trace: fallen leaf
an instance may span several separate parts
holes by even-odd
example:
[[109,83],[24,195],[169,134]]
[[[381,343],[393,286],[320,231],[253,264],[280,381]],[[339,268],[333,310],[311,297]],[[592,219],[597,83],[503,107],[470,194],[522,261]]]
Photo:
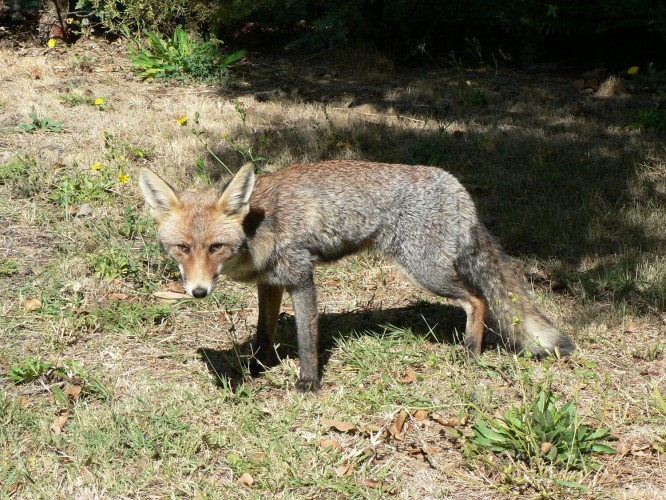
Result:
[[325,426],[331,428],[344,433],[356,431],[356,426],[348,422],[332,419],[327,419],[323,418],[319,421]]
[[426,455],[431,455],[439,451],[439,448],[431,447],[418,447],[412,446],[406,450],[408,454],[413,455],[417,455],[421,454]]
[[238,480],[238,482],[245,485],[250,486],[254,483],[254,480],[252,476],[248,473],[242,473]]
[[64,393],[68,400],[72,401],[76,401],[78,400],[82,390],[82,386],[77,384],[67,384]]
[[546,454],[553,448],[553,444],[550,442],[543,442],[540,447],[541,452],[545,454]]
[[181,299],[188,298],[188,295],[183,293],[167,291],[159,291],[153,293],[153,297],[154,296],[161,299],[170,300],[176,300]]
[[282,305],[282,310],[279,316],[280,319],[286,316],[294,316],[295,313],[293,307],[288,305]]
[[405,373],[401,379],[400,380],[401,383],[406,384],[412,383],[417,380],[417,375],[415,371],[410,367],[408,367]]
[[404,425],[406,420],[409,415],[407,411],[403,409],[399,413],[393,425],[389,429],[388,431],[391,436],[392,437],[397,440],[403,440],[403,431]]
[[42,74],[42,70],[40,68],[36,67],[32,69],[31,76],[32,79],[35,80],[41,79]]
[[41,309],[42,305],[41,301],[37,298],[30,298],[24,300],[23,303],[24,308],[29,311],[34,310]]
[[640,330],[643,327],[639,324],[634,322],[629,322],[625,325],[624,329],[624,333],[633,333]]
[[403,409],[399,413],[395,424],[398,431],[402,431],[405,422],[409,415],[407,411]]
[[127,298],[127,295],[123,293],[112,293],[107,297],[112,301],[121,301]]
[[67,424],[69,416],[69,412],[64,412],[63,414],[59,415],[51,426],[50,429],[53,433],[57,435],[61,433],[65,425]]
[[428,417],[429,413],[427,410],[419,409],[420,410],[416,410],[413,414],[414,419],[418,421],[420,421],[424,420]]
[[8,497],[10,497],[17,493],[24,483],[22,481],[18,481],[7,485],[5,490],[7,493]]
[[323,439],[318,442],[319,447],[324,448],[333,448],[339,450],[337,451],[341,451],[343,450],[343,446],[337,441],[332,439]]
[[79,472],[82,481],[86,483],[90,483],[94,481],[94,476],[93,474],[88,467],[84,466],[83,466]]
[[434,421],[444,426],[449,427],[455,427],[460,425],[460,421],[456,418],[446,418],[438,414],[434,413],[429,417]]
[[359,430],[361,433],[368,434],[375,434],[381,431],[382,427],[379,426],[374,424],[366,424]]
[[79,208],[76,213],[76,217],[81,217],[90,216],[92,213],[92,208],[90,204],[88,203],[83,203]]
[[354,470],[353,463],[347,463],[340,465],[336,470],[336,475],[340,477],[352,475]]
[[376,480],[357,478],[357,485],[364,486],[370,488],[376,489],[380,489],[385,492],[390,494],[394,494],[395,492],[394,488],[390,484],[386,482],[381,482]]
[[165,289],[168,291],[180,293],[185,293],[184,287],[182,282],[178,281],[171,281],[166,284],[166,285]]

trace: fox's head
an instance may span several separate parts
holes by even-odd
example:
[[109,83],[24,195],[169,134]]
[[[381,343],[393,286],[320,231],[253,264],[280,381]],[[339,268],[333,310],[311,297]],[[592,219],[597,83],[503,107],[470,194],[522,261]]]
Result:
[[203,191],[193,191],[177,192],[166,182],[151,170],[144,167],[140,172],[139,185],[152,214],[158,225],[158,238],[161,246],[168,255],[177,262],[183,278],[186,292],[193,297],[202,298],[210,294],[216,279],[222,272],[226,262],[237,254],[245,242],[246,238],[243,228],[243,221],[250,210],[249,201],[254,185],[254,170],[250,163],[241,168],[224,190],[214,189]]

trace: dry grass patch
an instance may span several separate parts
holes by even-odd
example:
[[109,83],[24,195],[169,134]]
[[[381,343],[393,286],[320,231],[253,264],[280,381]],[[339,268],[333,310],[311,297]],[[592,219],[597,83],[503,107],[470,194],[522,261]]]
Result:
[[[0,491],[20,497],[274,496],[279,497],[507,497],[514,496],[659,498],[666,487],[666,478],[658,472],[664,459],[666,414],[665,315],[666,279],[666,151],[656,130],[629,126],[639,111],[651,109],[650,95],[620,93],[615,83],[603,99],[576,94],[565,80],[504,72],[463,72],[483,100],[462,92],[460,72],[440,70],[399,73],[373,53],[375,71],[370,83],[345,65],[349,74],[337,75],[328,67],[346,61],[313,61],[306,69],[287,60],[257,65],[229,88],[142,83],[131,77],[121,47],[83,41],[72,49],[0,51],[0,284]],[[177,287],[178,271],[161,256],[135,180],[139,169],[147,165],[185,188],[221,181],[251,158],[267,172],[295,162],[335,158],[441,165],[452,172],[474,192],[482,218],[532,285],[535,300],[580,346],[570,359],[537,361],[490,349],[478,360],[469,359],[459,342],[464,322],[462,311],[410,285],[391,264],[372,254],[362,254],[316,271],[323,328],[324,388],[319,397],[303,396],[292,390],[298,366],[292,305],[285,299],[278,335],[281,363],[256,380],[247,376],[247,365],[258,312],[254,287],[222,281],[211,301],[164,301],[153,294]],[[533,400],[546,387],[563,403],[572,400],[584,425],[611,428],[616,455],[597,455],[601,469],[563,467],[470,448],[474,423],[483,416],[491,418]],[[61,122],[60,131],[16,131],[34,109],[38,117]],[[281,90],[283,82],[299,92]]]

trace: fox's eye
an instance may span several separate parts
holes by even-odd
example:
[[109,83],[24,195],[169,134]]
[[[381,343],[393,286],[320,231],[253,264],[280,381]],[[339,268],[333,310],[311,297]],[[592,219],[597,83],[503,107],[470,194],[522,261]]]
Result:
[[182,252],[182,253],[187,254],[190,252],[190,248],[186,245],[180,244],[175,246]]
[[221,250],[224,246],[223,244],[214,244],[209,247],[209,252],[211,253],[215,253]]

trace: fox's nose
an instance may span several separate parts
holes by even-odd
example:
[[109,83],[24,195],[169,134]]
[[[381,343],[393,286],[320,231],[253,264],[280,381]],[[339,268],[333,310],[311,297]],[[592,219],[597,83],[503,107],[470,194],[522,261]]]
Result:
[[192,290],[192,296],[196,298],[203,298],[207,296],[208,292],[209,291],[205,288],[201,287],[197,287]]

